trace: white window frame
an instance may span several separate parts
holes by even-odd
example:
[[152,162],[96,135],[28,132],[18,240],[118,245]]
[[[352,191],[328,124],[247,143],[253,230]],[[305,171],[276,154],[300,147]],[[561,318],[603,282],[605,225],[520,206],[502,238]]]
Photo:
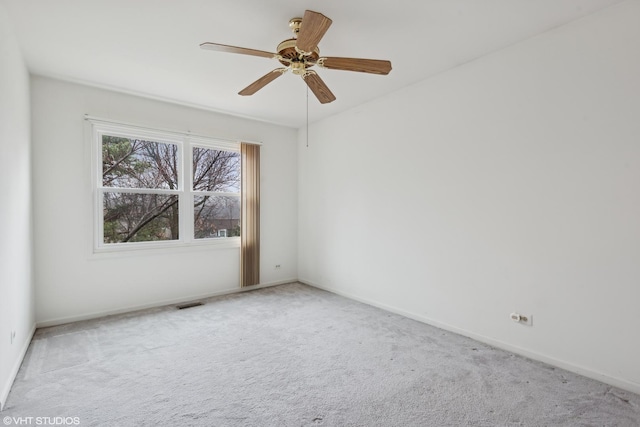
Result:
[[[193,147],[197,147],[225,151],[240,152],[240,143],[231,141],[164,130],[155,130],[128,124],[124,124],[88,119],[91,125],[93,208],[94,215],[93,253],[131,251],[166,248],[193,247],[240,247],[240,237],[212,238],[194,239],[194,196],[203,195],[212,195],[229,196],[241,198],[241,193],[206,192],[193,190],[192,157]],[[178,145],[178,190],[142,188],[130,189],[107,187],[102,186],[102,135],[148,140],[161,143]],[[169,240],[142,242],[104,243],[103,194],[107,192],[162,194],[178,194],[179,238],[175,240]]]

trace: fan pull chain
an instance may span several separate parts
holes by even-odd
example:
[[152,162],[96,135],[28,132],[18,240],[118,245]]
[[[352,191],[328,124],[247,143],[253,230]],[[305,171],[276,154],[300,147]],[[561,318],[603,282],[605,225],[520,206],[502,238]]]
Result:
[[306,98],[306,146],[308,149],[309,145],[309,88],[307,85]]

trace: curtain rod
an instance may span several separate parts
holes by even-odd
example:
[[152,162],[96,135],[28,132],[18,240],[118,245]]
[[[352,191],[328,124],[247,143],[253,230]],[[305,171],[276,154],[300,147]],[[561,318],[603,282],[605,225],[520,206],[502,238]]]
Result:
[[157,128],[146,126],[144,126],[133,123],[110,119],[93,116],[85,113],[84,119],[88,121],[100,123],[111,124],[134,127],[150,131],[158,131],[183,136],[189,136],[199,138],[211,139],[228,142],[252,144],[255,145],[263,145],[262,142],[247,140],[242,138],[234,139],[215,137],[208,135],[196,134],[189,131],[184,131],[162,128]]

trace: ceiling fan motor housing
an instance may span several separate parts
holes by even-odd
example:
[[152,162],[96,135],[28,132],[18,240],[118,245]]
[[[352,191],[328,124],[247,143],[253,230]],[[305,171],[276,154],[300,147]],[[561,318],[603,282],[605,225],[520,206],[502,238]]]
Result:
[[292,65],[292,69],[295,73],[297,67],[293,64],[303,64],[303,68],[313,66],[318,60],[320,56],[318,47],[309,55],[300,54],[296,48],[296,38],[291,39],[288,39],[280,43],[277,48],[278,55],[284,59],[278,59],[284,66],[288,66]]

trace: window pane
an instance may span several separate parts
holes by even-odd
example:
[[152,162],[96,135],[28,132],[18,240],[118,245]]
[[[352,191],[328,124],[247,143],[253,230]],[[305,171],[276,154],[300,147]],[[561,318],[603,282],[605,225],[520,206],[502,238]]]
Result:
[[223,192],[240,193],[240,153],[227,151],[223,151],[198,147],[193,147],[193,189],[197,191]]
[[103,135],[102,140],[102,182],[104,187],[129,188],[144,188],[177,189],[178,185],[178,146],[174,144],[168,144],[150,141]]
[[197,239],[223,237],[231,237],[240,236],[240,201],[239,197],[227,196],[194,196],[194,237]]
[[104,231],[103,235],[104,243],[139,242],[170,240],[175,240],[179,239],[178,226],[179,222],[178,207],[178,195],[172,195],[104,192],[103,199]]

